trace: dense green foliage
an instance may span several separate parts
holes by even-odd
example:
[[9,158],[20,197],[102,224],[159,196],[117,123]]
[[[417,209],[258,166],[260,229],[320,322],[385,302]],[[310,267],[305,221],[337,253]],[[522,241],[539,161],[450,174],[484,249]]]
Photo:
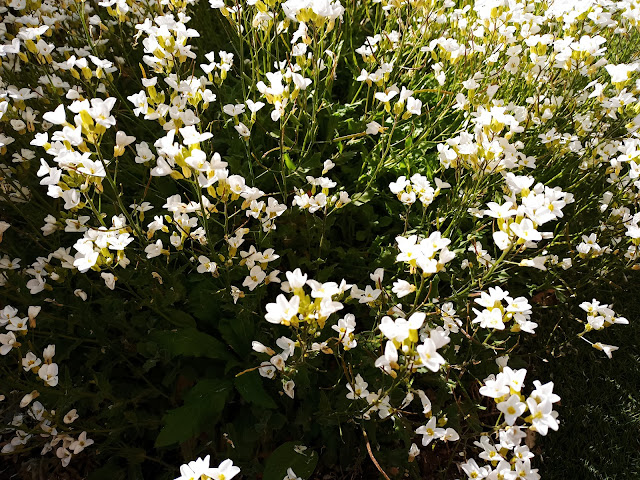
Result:
[[[209,457],[183,465],[180,478],[232,478],[240,467],[243,477],[269,480],[322,478],[483,478],[517,480],[569,477],[622,478],[637,471],[638,375],[636,309],[626,276],[638,271],[640,145],[639,4],[635,2],[349,1],[299,0],[233,3],[220,0],[96,1],[13,0],[0,8],[0,182],[0,306],[1,444],[11,472],[23,478],[171,479],[180,464],[209,454],[220,466],[209,469]],[[595,461],[596,435],[622,438]]]

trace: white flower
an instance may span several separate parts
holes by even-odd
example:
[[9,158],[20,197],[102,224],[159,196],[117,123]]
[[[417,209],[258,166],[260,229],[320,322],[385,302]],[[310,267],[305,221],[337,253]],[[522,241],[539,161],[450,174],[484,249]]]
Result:
[[519,223],[512,223],[510,226],[511,231],[520,238],[526,241],[538,241],[542,239],[542,235],[536,229],[532,221],[528,219],[524,219]]
[[283,389],[286,395],[293,399],[295,394],[294,387],[295,389],[295,382],[292,380],[290,380],[284,384]]
[[33,390],[31,393],[24,395],[20,402],[20,408],[24,408],[30,404],[32,400],[38,396],[39,396],[39,394],[37,390]]
[[399,368],[398,362],[398,355],[397,350],[392,341],[387,341],[385,348],[384,354],[375,361],[375,367],[381,368],[390,375],[395,378],[398,375],[392,370]]
[[436,351],[436,345],[432,339],[429,338],[424,341],[424,343],[415,348],[417,352],[420,360],[425,367],[434,372],[438,371],[441,365],[445,364],[446,362],[442,356]]
[[285,274],[289,283],[289,285],[293,290],[302,288],[305,284],[307,280],[307,274],[303,274],[299,268],[296,268],[293,272],[287,271]]
[[[291,469],[293,468],[288,468],[285,477],[284,476],[282,480],[302,480],[302,478],[297,476],[293,470]],[[290,1],[292,0],[288,0]]]
[[125,147],[133,143],[137,139],[133,136],[126,135],[126,133],[122,131],[118,131],[116,134],[116,144],[114,147],[114,156],[121,156],[124,152]]
[[512,208],[514,203],[510,202],[506,202],[500,205],[494,202],[490,202],[486,205],[490,208],[482,213],[497,219],[504,219],[517,215],[517,210]]
[[259,373],[261,376],[266,378],[273,379],[275,375],[276,369],[273,365],[270,364],[265,362],[266,363],[261,364],[260,368],[258,369]]
[[327,172],[335,167],[335,163],[328,159],[329,160],[325,160],[323,164],[323,169],[322,173],[323,175],[327,173]]
[[513,425],[518,417],[524,413],[527,407],[526,407],[525,403],[521,402],[519,395],[513,394],[506,400],[497,404],[498,410],[502,412],[508,425]]
[[22,360],[21,362],[24,370],[29,371],[33,368],[38,366],[43,362],[36,355],[31,352],[28,352]]
[[275,355],[270,358],[270,363],[278,370],[282,372],[286,364],[284,357],[280,354],[276,355]]
[[627,81],[630,73],[638,69],[639,64],[636,63],[632,64],[624,64],[614,65],[610,64],[605,66],[605,68],[609,74],[611,78],[611,83],[623,83]]
[[480,479],[485,478],[489,474],[489,470],[487,468],[478,466],[478,465],[474,459],[470,459],[469,461],[460,465],[463,471],[467,474],[469,479]]
[[0,334],[0,354],[5,355],[18,343],[14,333],[10,332],[6,334]]
[[539,256],[532,259],[524,259],[518,264],[521,266],[526,266],[536,268],[543,271],[547,270],[545,263],[549,257],[545,255],[546,256]]
[[246,100],[246,103],[249,109],[252,113],[255,113],[265,106],[266,105],[262,102],[254,102],[251,100]]
[[114,290],[115,288],[115,283],[117,279],[112,273],[103,272],[101,273],[101,277],[105,282],[105,284],[109,289]]
[[61,461],[62,466],[64,467],[68,466],[73,455],[72,454],[67,448],[62,447],[58,447],[56,451],[56,455]]
[[266,274],[259,265],[255,265],[250,271],[248,276],[244,280],[242,286],[248,287],[250,291],[253,291],[258,285],[262,283],[266,276]]
[[[612,357],[612,352],[619,349],[619,347],[611,345],[604,344],[600,342],[596,342],[591,346],[596,349],[604,352],[610,360]],[[2,353],[2,351],[0,348],[0,353]]]
[[503,312],[498,308],[486,309],[482,311],[479,311],[473,307],[473,311],[478,315],[471,323],[479,323],[481,328],[490,328],[498,330],[505,330],[505,325],[503,321]]
[[311,297],[316,298],[329,298],[340,293],[340,290],[338,284],[334,282],[329,282],[321,283],[310,279],[306,282],[312,289],[311,293]]
[[70,189],[62,192],[62,197],[65,202],[64,207],[67,210],[74,208],[79,205],[81,199],[80,192],[75,189]]
[[223,111],[227,114],[234,117],[244,113],[245,108],[244,104],[238,104],[234,105],[232,104],[228,104],[223,106]]
[[88,297],[87,295],[84,291],[80,289],[77,289],[73,291],[74,295],[80,298],[84,301],[86,301]]
[[380,124],[374,121],[370,122],[366,125],[366,133],[370,135],[376,135],[382,132],[385,129]]
[[251,133],[249,129],[244,123],[240,122],[239,123],[239,124],[234,126],[234,127],[238,133],[238,134],[244,138],[249,138],[251,134]]
[[163,249],[163,245],[161,240],[159,239],[153,244],[151,244],[146,247],[145,248],[145,253],[147,254],[147,258],[150,259],[158,256],[162,254]]
[[63,418],[63,422],[66,424],[70,424],[74,422],[79,416],[76,409],[71,409]]
[[419,455],[420,453],[419,447],[414,443],[413,442],[408,452],[408,461],[410,462],[414,461],[415,457]]
[[202,133],[198,132],[194,125],[190,125],[179,129],[180,134],[182,135],[183,139],[182,143],[188,146],[203,142],[213,137],[214,136],[210,132],[206,132]]
[[379,268],[374,271],[374,273],[370,274],[370,278],[374,283],[378,285],[381,284],[384,276],[384,270],[383,268]]
[[506,378],[500,375],[496,379],[491,376],[484,380],[485,385],[479,389],[479,393],[482,395],[493,398],[499,398],[506,395],[510,392],[509,387],[506,383]]
[[416,286],[404,280],[401,279],[394,282],[393,285],[392,292],[396,294],[400,298],[401,298],[415,291],[416,291]]
[[240,467],[234,466],[232,460],[228,459],[222,462],[219,466],[210,470],[209,476],[214,480],[230,480],[234,477],[240,472]]
[[38,376],[49,386],[54,387],[58,384],[58,366],[55,362],[51,364],[45,364],[41,366],[38,372]]
[[60,104],[53,112],[48,112],[43,115],[43,119],[55,125],[62,125],[66,123],[65,112],[64,105]]
[[347,398],[352,400],[360,398],[366,398],[369,393],[367,389],[368,385],[364,380],[360,374],[357,374],[355,380],[354,385],[347,384],[347,388],[349,392],[346,396]]
[[208,454],[204,459],[200,458],[197,459],[181,466],[180,469],[181,476],[174,480],[191,480],[200,479],[203,475],[211,477],[213,472],[216,469],[209,467],[210,457]]
[[388,102],[392,99],[398,94],[398,90],[396,89],[389,89],[389,91],[387,92],[379,92],[375,93],[374,98],[375,98],[384,103]]
[[299,296],[294,296],[288,301],[284,295],[280,294],[276,299],[276,303],[267,304],[266,308],[267,312],[265,318],[269,323],[289,325],[291,319],[297,315],[299,310],[300,300]]
[[215,273],[217,266],[215,262],[211,262],[208,257],[202,255],[197,258],[200,263],[197,268],[197,273],[207,273],[205,272]]
[[445,432],[444,428],[436,428],[436,417],[433,415],[427,424],[416,429],[417,434],[423,435],[422,441],[422,445],[425,446],[429,445],[434,439],[442,438]]
[[408,112],[413,114],[416,115],[420,115],[422,106],[422,101],[413,97],[409,97],[407,100],[407,104],[406,107]]
[[86,431],[84,431],[79,435],[78,439],[72,442],[71,443],[68,448],[75,454],[79,454],[81,452],[87,447],[94,444],[94,440],[88,439]]
[[257,352],[260,353],[265,353],[269,355],[273,355],[276,353],[269,347],[268,347],[257,341],[253,341],[252,344],[252,349]]
[[427,315],[421,312],[415,312],[408,320],[404,318],[399,318],[394,321],[388,316],[383,317],[379,328],[382,333],[396,344],[400,344],[407,339],[409,339],[414,342],[418,340],[417,330],[421,328]]
[[77,169],[78,173],[81,173],[88,176],[102,177],[106,177],[106,172],[103,164],[99,161],[94,161],[83,159],[82,166]]
[[382,293],[380,289],[375,289],[371,286],[367,285],[359,298],[359,303],[370,303],[375,301],[380,295]]
[[447,428],[444,433],[442,437],[443,442],[444,441],[452,441],[450,442],[456,441],[460,439],[459,435],[455,429],[451,428]]
[[524,368],[518,370],[514,370],[507,366],[503,368],[503,371],[498,375],[505,378],[505,383],[511,390],[516,392],[520,392],[524,382],[527,372],[528,371]]
[[534,380],[533,384],[537,388],[530,394],[530,398],[534,398],[539,404],[547,400],[553,403],[560,402],[560,397],[552,392],[554,386],[553,382],[549,382],[543,385],[541,383],[539,380]]
[[541,403],[537,403],[537,401],[530,397],[526,402],[530,412],[530,421],[537,432],[544,436],[547,435],[549,427],[553,430],[558,430],[558,422],[552,408],[552,404],[550,401],[546,400]]
[[275,355],[270,358],[270,362],[277,370],[282,371],[284,368],[286,364],[284,359],[282,355],[278,354],[279,355]]

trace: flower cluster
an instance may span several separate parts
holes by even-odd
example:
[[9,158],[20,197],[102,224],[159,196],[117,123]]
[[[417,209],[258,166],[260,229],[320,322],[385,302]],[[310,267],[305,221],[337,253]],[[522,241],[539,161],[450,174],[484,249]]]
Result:
[[399,363],[398,348],[400,349],[402,358],[401,364],[409,371],[413,371],[423,367],[436,373],[445,362],[444,358],[436,351],[450,342],[447,331],[440,329],[434,329],[430,331],[427,337],[423,339],[422,343],[417,343],[420,339],[418,333],[422,326],[426,317],[426,313],[415,312],[408,319],[400,317],[394,320],[388,316],[383,317],[379,326],[380,330],[388,340],[385,345],[384,354],[376,360],[375,366],[382,369],[393,378],[397,376],[396,370],[401,368]]
[[423,175],[415,173],[409,181],[405,176],[399,177],[396,182],[392,182],[389,186],[392,193],[396,194],[399,200],[406,205],[411,205],[419,199],[425,208],[431,204],[443,188],[449,188],[451,185],[437,178],[434,179],[436,186],[435,190],[430,183]]
[[[451,442],[476,435],[479,460],[470,458],[459,466],[470,478],[539,479],[531,451],[522,443],[526,431],[544,434],[559,427],[552,384],[533,380],[534,391],[524,394],[525,369],[512,370],[501,357],[501,372],[484,380],[480,395],[468,395],[477,375],[499,348],[505,355],[519,355],[523,349],[517,332],[535,333],[539,305],[551,306],[559,301],[588,312],[580,337],[610,357],[618,347],[588,340],[591,331],[629,322],[598,301],[579,303],[594,294],[596,271],[604,283],[627,269],[640,270],[640,63],[629,47],[637,43],[640,9],[636,2],[473,0],[467,6],[451,1],[223,0],[98,0],[97,2],[10,0],[0,7],[0,285],[9,300],[0,306],[0,355],[7,366],[7,401],[0,410],[7,419],[3,453],[20,455],[28,441],[54,453],[65,466],[94,441],[137,442],[147,419],[131,418],[132,431],[119,425],[121,408],[148,409],[149,423],[162,419],[161,438],[168,446],[196,438],[204,425],[190,425],[178,434],[169,427],[184,411],[199,412],[191,403],[215,371],[222,415],[225,405],[252,404],[247,385],[260,391],[264,404],[275,403],[270,395],[291,406],[320,391],[327,424],[365,429],[380,420],[380,432],[414,431],[409,461],[421,453],[416,443]],[[209,456],[181,466],[179,479],[230,479],[240,472],[230,459],[213,468]],[[78,417],[53,388],[62,383],[98,412],[77,428],[66,427]],[[468,409],[485,409],[488,396],[501,416],[483,432],[471,432]],[[346,385],[348,402],[326,386]],[[554,292],[549,305],[535,292]],[[188,419],[209,425],[209,414]],[[282,380],[282,392],[263,378]],[[190,362],[190,356],[208,357],[205,363]],[[132,398],[122,399],[116,384]],[[298,478],[291,466],[285,478]]]
[[452,242],[448,239],[443,237],[440,231],[435,231],[426,238],[419,239],[417,235],[411,235],[407,237],[396,237],[396,241],[400,252],[396,258],[396,262],[403,262],[408,264],[412,273],[417,271],[420,267],[424,278],[444,270],[447,263],[455,258],[455,253],[449,250],[448,245]]
[[[505,365],[501,372],[494,376],[489,376],[483,381],[484,385],[479,391],[482,395],[494,399],[497,408],[502,414],[507,425],[514,426],[519,418],[542,435],[546,435],[549,429],[558,430],[557,412],[553,411],[553,404],[561,399],[553,393],[553,381],[543,385],[537,380],[533,381],[535,388],[526,400],[522,392],[527,371],[526,369],[514,370]],[[524,415],[528,410],[529,416]]]
[[[19,409],[27,409],[25,414],[21,413],[14,415],[10,423],[14,435],[2,448],[2,453],[7,454],[15,451],[35,437],[36,431],[40,437],[49,439],[43,446],[41,454],[44,455],[55,448],[55,454],[61,461],[63,466],[67,466],[71,458],[95,442],[87,437],[87,433],[83,432],[76,438],[65,432],[63,428],[56,425],[55,410],[47,411],[40,401],[33,401],[42,394],[36,389],[23,396],[19,403]],[[30,306],[26,317],[21,317],[16,308],[8,305],[0,311],[0,325],[5,327],[8,333],[0,334],[0,355],[6,356],[13,352],[18,354],[23,371],[37,375],[38,379],[47,387],[56,387],[59,382],[59,366],[53,361],[56,351],[56,345],[50,344],[42,351],[42,359],[30,350],[23,357],[20,339],[31,345],[31,342],[26,340],[28,329],[36,329],[36,319],[41,310],[41,306]],[[66,414],[63,419],[65,426],[79,418],[74,408]],[[0,400],[5,400],[3,395]]]
[[[7,305],[4,309],[0,310],[0,325],[6,329],[7,333],[0,334],[0,354],[5,356],[14,349],[19,353],[22,345],[19,340],[27,335],[29,328],[34,329],[36,326],[36,318],[41,310],[41,306],[33,306],[29,307],[27,317],[20,316],[18,310],[10,305]],[[41,359],[30,351],[21,359],[21,364],[25,372],[31,372],[37,375],[47,386],[54,387],[58,385],[58,364],[52,361],[55,354],[55,345],[51,344],[44,349]]]
[[[358,346],[353,335],[355,328],[355,317],[351,314],[347,314],[331,327],[339,335],[320,342],[314,341],[322,335],[327,320],[335,313],[343,309],[344,305],[337,299],[344,295],[352,286],[343,281],[339,284],[332,282],[321,283],[311,279],[299,269],[285,272],[287,280],[281,283],[281,290],[292,296],[288,298],[283,294],[278,295],[275,303],[267,304],[265,318],[268,323],[290,327],[296,341],[285,336],[278,338],[275,344],[283,350],[277,355],[274,350],[257,341],[253,341],[253,350],[258,353],[270,355],[269,361],[260,364],[259,371],[263,377],[274,378],[276,371],[283,373],[283,390],[293,399],[295,383],[292,377],[295,375],[297,364],[307,357],[316,355],[320,352],[327,354],[333,353],[330,342],[340,345],[347,351]],[[305,286],[310,287],[310,293],[305,292]],[[287,360],[291,360],[291,365],[287,365]]]
[[240,468],[234,465],[232,461],[228,459],[221,462],[218,467],[210,467],[210,454],[202,458],[198,458],[194,461],[189,462],[180,466],[180,474],[182,475],[174,480],[189,480],[193,479],[204,480],[229,480],[236,476],[240,472]]
[[534,182],[533,176],[517,176],[508,172],[505,176],[506,184],[512,195],[502,205],[491,201],[487,204],[489,208],[482,213],[496,219],[498,230],[493,233],[494,242],[502,250],[510,249],[514,245],[521,245],[525,248],[535,248],[538,242],[546,238],[550,238],[551,232],[538,232],[538,227],[546,223],[563,217],[562,209],[569,203],[574,201],[573,195],[562,191],[558,188],[549,188],[540,183],[530,189]]
[[[483,451],[478,455],[486,464],[480,466],[475,459],[470,459],[460,466],[469,479],[480,478],[519,478],[535,480],[541,478],[536,469],[532,468],[531,461],[534,455],[527,446],[522,444],[527,435],[525,429],[533,430],[543,435],[547,435],[549,429],[558,430],[557,412],[553,410],[553,404],[560,401],[560,397],[553,393],[553,382],[543,384],[536,379],[533,383],[535,388],[526,398],[523,393],[524,381],[527,373],[526,369],[512,370],[504,361],[499,374],[487,377],[479,391],[482,395],[493,399],[500,414],[500,418],[504,418],[497,433],[497,442],[493,442],[489,436],[483,436],[474,444]],[[519,419],[525,422],[521,425],[517,425]]]
[[155,73],[168,73],[172,71],[175,63],[183,63],[196,58],[196,54],[191,51],[191,46],[187,43],[190,38],[199,37],[197,30],[187,28],[185,24],[189,21],[190,17],[181,14],[177,20],[172,13],[151,19],[146,18],[144,22],[136,25],[139,35],[143,33],[147,36],[143,39],[144,52],[143,60]]
[[86,448],[94,444],[94,440],[87,437],[88,432],[84,431],[75,437],[64,431],[68,425],[74,422],[78,417],[75,409],[69,411],[63,418],[62,426],[56,423],[56,411],[48,410],[38,401],[32,401],[39,396],[36,390],[23,397],[20,403],[20,408],[27,408],[26,413],[15,415],[10,424],[16,428],[14,437],[2,447],[1,452],[5,454],[14,452],[22,446],[27,444],[34,436],[36,431],[40,437],[50,439],[44,444],[41,454],[43,455],[54,450],[57,457],[65,467],[69,464],[74,455],[78,455]]
[[606,304],[602,304],[594,298],[591,302],[583,302],[578,306],[587,313],[587,319],[584,325],[584,330],[579,336],[596,349],[605,353],[609,359],[612,357],[612,352],[619,349],[619,347],[598,342],[593,343],[584,337],[585,334],[593,330],[602,330],[615,324],[628,325],[629,321],[625,318],[621,316],[617,316],[615,312]]
[[509,322],[514,321],[510,329],[513,332],[522,331],[533,334],[538,324],[531,320],[532,307],[526,298],[522,297],[512,298],[508,292],[499,287],[490,287],[488,292],[481,292],[480,298],[475,299],[475,303],[485,308],[481,311],[475,308],[473,310],[477,317],[471,323],[477,323],[482,328],[487,328],[495,330],[504,330]]
[[[306,192],[302,189],[294,198],[292,204],[297,206],[301,209],[305,209],[312,213],[319,211],[326,211],[327,207],[341,208],[351,202],[349,195],[346,191],[342,191],[329,197],[330,189],[336,187],[337,183],[326,177],[321,177],[315,178],[312,176],[307,176],[307,181],[311,186],[311,190]],[[325,160],[323,173],[325,173],[336,165],[330,160]],[[319,188],[320,192],[316,193]]]

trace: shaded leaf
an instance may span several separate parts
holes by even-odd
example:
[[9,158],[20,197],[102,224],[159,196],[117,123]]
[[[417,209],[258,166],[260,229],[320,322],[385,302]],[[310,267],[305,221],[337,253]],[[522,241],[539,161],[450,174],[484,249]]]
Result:
[[231,359],[232,355],[226,345],[219,340],[194,328],[186,328],[175,331],[155,331],[150,334],[150,338],[170,354],[172,357],[181,355],[186,356],[211,358],[216,359]]
[[276,404],[269,394],[264,389],[260,375],[255,370],[241,375],[234,379],[234,384],[237,390],[246,401],[265,408],[277,408]]
[[156,439],[155,446],[161,447],[183,442],[207,429],[217,422],[218,418],[224,407],[226,398],[230,389],[229,382],[215,379],[200,380],[187,394],[183,406],[169,411],[164,418],[165,425]]
[[263,480],[282,480],[287,474],[287,469],[291,468],[296,475],[306,480],[311,476],[318,462],[318,456],[316,452],[309,449],[302,450],[299,448],[305,446],[300,442],[286,442],[278,447],[268,458],[263,475]]
[[195,327],[196,323],[194,318],[186,312],[179,310],[173,309],[167,311],[168,316],[171,322],[178,327]]

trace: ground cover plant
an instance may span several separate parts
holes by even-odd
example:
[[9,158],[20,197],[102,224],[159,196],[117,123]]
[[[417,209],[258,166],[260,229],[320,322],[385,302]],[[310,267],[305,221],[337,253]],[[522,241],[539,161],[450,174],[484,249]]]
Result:
[[570,359],[586,378],[593,355],[615,362],[619,349],[633,349],[622,280],[639,269],[640,109],[640,5],[637,1],[267,0],[99,0],[9,0],[0,7],[0,256],[1,451],[10,473],[21,478],[159,479],[464,478],[535,480],[545,473],[539,454],[558,428],[573,428],[557,410],[565,382],[554,383],[550,367]]
[[[574,478],[589,478],[604,480],[635,478],[640,474],[640,442],[636,433],[640,427],[639,382],[640,364],[637,349],[624,345],[637,346],[639,331],[630,324],[628,329],[609,329],[605,342],[621,346],[613,362],[598,358],[598,352],[585,343],[574,344],[567,342],[561,353],[557,352],[553,360],[539,365],[536,374],[552,380],[556,385],[561,386],[562,406],[559,410],[563,425],[558,432],[540,439],[535,448],[541,448],[540,471],[546,479]],[[637,273],[632,278],[634,283],[625,285],[626,289],[611,292],[613,297],[626,304],[629,318],[637,318],[638,306],[629,298],[637,298]]]

